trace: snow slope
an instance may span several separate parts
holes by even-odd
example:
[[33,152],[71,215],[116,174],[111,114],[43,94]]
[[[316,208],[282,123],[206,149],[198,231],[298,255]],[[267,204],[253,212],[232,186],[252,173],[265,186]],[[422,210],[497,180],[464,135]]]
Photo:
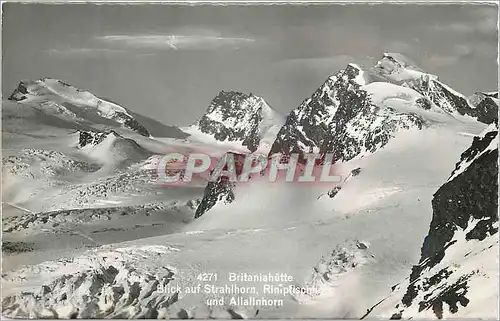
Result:
[[348,64],[346,68],[331,76],[306,100],[288,115],[285,125],[281,128],[269,154],[278,154],[320,152],[334,152],[337,160],[348,160],[375,151],[384,146],[396,131],[425,126],[424,119],[428,119],[430,114],[443,113],[441,106],[434,104],[423,95],[413,89],[392,83],[382,77],[375,78],[372,70],[366,70],[355,64]]
[[90,92],[83,90],[57,79],[47,78],[43,78],[38,80],[21,81],[18,86],[10,96],[9,100],[17,102],[21,105],[27,105],[46,115],[54,117],[76,129],[88,129],[89,127],[94,129],[103,130],[122,128],[133,131],[144,136],[149,137],[150,133],[146,126],[156,135],[167,135],[170,137],[181,137],[186,136],[178,128],[170,126],[166,126],[146,117],[139,115],[128,110],[120,105],[105,99],[96,96]]
[[[135,202],[149,201],[157,195],[172,193],[167,189],[159,186],[154,177],[156,168],[142,168],[141,165],[151,159],[152,155],[164,153],[172,143],[187,149],[184,140],[171,138],[168,144],[124,129],[117,129],[102,131],[89,126],[78,126],[75,132],[75,122],[70,122],[46,113],[41,113],[38,106],[4,101],[2,105],[2,147],[3,201],[11,203],[35,212],[50,210],[105,206],[105,202],[128,205]],[[199,197],[187,192],[193,198]]]
[[409,278],[392,288],[392,293],[375,306],[370,315],[375,317],[408,318],[490,318],[498,316],[498,299],[499,295],[498,282],[499,257],[498,222],[498,127],[491,125],[485,132],[475,138],[470,148],[465,151],[447,181],[437,190],[432,201],[433,215],[428,234],[422,247],[419,264],[413,267]]

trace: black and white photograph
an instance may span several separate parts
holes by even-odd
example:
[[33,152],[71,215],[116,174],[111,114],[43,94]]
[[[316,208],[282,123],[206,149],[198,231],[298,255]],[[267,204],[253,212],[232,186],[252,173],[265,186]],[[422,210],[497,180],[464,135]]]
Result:
[[498,2],[287,2],[30,2],[2,2],[1,51],[2,100],[1,109],[2,319],[377,319],[499,319],[498,153]]

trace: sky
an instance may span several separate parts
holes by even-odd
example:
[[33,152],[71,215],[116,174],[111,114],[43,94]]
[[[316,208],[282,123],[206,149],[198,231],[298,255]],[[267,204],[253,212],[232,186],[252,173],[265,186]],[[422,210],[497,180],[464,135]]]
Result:
[[189,125],[201,117],[213,98],[223,89],[255,94],[262,97],[275,109],[286,114],[311,95],[328,77],[352,62],[368,68],[381,58],[383,52],[399,52],[409,57],[427,72],[438,75],[441,80],[466,95],[479,91],[498,91],[497,40],[497,7],[493,5],[449,4],[434,5],[368,4],[289,5],[183,5],[137,4],[133,5],[103,4],[67,4],[61,5],[4,3],[2,34],[2,94],[7,97],[20,81],[45,77],[57,78],[169,125]]

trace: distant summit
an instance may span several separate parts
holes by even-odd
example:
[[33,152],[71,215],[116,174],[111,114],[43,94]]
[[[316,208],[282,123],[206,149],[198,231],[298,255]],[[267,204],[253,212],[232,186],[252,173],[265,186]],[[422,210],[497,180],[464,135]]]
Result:
[[200,137],[201,134],[217,141],[235,144],[239,144],[252,152],[263,150],[267,152],[275,138],[277,132],[284,122],[283,116],[270,107],[264,99],[253,94],[248,94],[232,91],[221,91],[212,101],[205,113],[193,126],[183,129],[186,133]]
[[38,80],[24,80],[20,82],[8,99],[31,107],[47,115],[61,119],[76,129],[82,129],[94,128],[98,130],[107,130],[115,128],[124,128],[145,136],[184,138],[188,136],[175,126],[167,126],[153,119],[134,112],[109,99],[98,97],[88,91],[80,89],[61,80],[50,78],[43,78]]
[[116,123],[121,126],[136,132],[144,136],[150,136],[149,131],[133,117],[129,113],[124,107],[106,100],[97,97],[93,94],[87,91],[78,88],[57,79],[49,78],[44,78],[34,81],[21,81],[18,86],[10,96],[9,100],[30,104],[34,103],[40,106],[49,103],[57,107],[58,111],[65,113],[67,117],[70,115],[81,120],[89,120],[96,123],[101,117],[101,123],[103,118]]
[[439,80],[437,76],[425,72],[407,57],[398,53],[384,53],[379,61],[372,68],[364,69],[353,63],[348,64],[346,68],[331,76],[312,95],[288,115],[285,125],[281,128],[271,149],[271,154],[284,153],[333,152],[337,154],[337,159],[346,161],[368,152],[373,152],[384,146],[397,130],[415,128],[423,128],[430,113],[439,114],[443,117],[471,117],[488,124],[497,121],[498,101],[494,93],[485,96],[475,105],[469,103],[469,99]]
[[374,75],[381,78],[385,81],[413,89],[427,98],[433,103],[448,113],[474,117],[480,121],[489,124],[495,122],[497,118],[498,104],[498,99],[495,103],[493,100],[487,102],[487,106],[482,106],[476,109],[477,105],[468,104],[470,99],[439,80],[438,76],[431,74],[425,72],[409,59],[402,54],[394,53],[384,53],[382,59],[369,71]]
[[99,163],[116,165],[131,164],[141,161],[150,156],[151,152],[140,146],[137,142],[132,139],[124,137],[113,130],[104,132],[80,130],[74,134],[75,139],[74,146],[76,148],[82,153]]
[[[346,161],[363,154],[373,152],[386,144],[396,131],[415,127],[420,129],[423,125],[423,121],[417,111],[430,104],[426,99],[414,91],[387,83],[373,81],[372,75],[354,63],[350,63],[342,70],[331,76],[306,100],[289,114],[285,124],[278,133],[277,138],[272,147],[270,154],[309,153],[335,153],[336,159]],[[386,100],[393,97],[399,97],[396,102],[399,107],[410,106],[410,112],[396,111],[395,106],[387,106]]]
[[[221,92],[213,100],[203,117],[186,132],[201,133],[214,138],[219,142],[237,142],[254,152],[263,140],[260,128],[272,128],[270,137],[275,137],[267,156],[316,153],[320,155],[333,154],[335,162],[345,162],[371,154],[381,149],[400,132],[410,130],[421,130],[436,122],[447,122],[451,120],[469,121],[474,119],[484,123],[495,122],[497,118],[498,100],[493,93],[479,95],[473,104],[466,97],[440,81],[436,75],[427,73],[420,68],[410,59],[399,53],[384,53],[381,58],[373,67],[366,69],[354,63],[349,63],[346,67],[330,77],[308,98],[290,112],[282,126],[278,127],[280,120],[262,98],[237,92]],[[237,196],[234,192],[235,186],[219,180],[208,185],[197,216],[203,215],[216,203],[231,203]]]

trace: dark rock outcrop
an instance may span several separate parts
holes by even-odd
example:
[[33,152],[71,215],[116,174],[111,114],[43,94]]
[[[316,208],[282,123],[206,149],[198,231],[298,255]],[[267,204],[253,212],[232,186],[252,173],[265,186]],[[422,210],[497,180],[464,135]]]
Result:
[[270,155],[277,153],[287,154],[296,153],[302,154],[312,152],[319,149],[322,145],[330,130],[329,125],[338,108],[350,108],[351,106],[356,109],[370,103],[365,91],[359,91],[360,85],[356,80],[359,71],[354,65],[348,65],[346,69],[342,70],[333,76],[328,78],[323,85],[316,90],[311,97],[306,100],[289,114],[284,125],[280,130],[270,152]]
[[466,270],[462,271],[453,266],[442,264],[451,248],[471,242],[477,242],[478,253],[482,252],[481,245],[497,233],[498,213],[498,127],[490,126],[488,131],[481,137],[475,137],[471,147],[465,151],[449,179],[435,194],[432,202],[433,216],[428,233],[421,250],[421,258],[419,264],[414,266],[411,273],[408,287],[402,299],[402,308],[392,316],[395,320],[404,316],[405,309],[416,305],[419,312],[430,308],[438,318],[443,318],[443,310],[447,307],[450,313],[456,313],[462,307],[466,307],[470,302],[468,281],[472,278],[481,276],[481,266],[477,265],[477,270],[470,271]]
[[[78,130],[79,138],[78,147],[81,148],[88,145],[92,145],[94,146],[100,144],[111,132],[86,131],[80,130],[79,132]],[[112,132],[116,135],[119,135],[114,132]]]
[[208,182],[201,202],[197,208],[194,217],[197,218],[201,217],[203,215],[219,202],[223,202],[225,204],[229,204],[234,201],[235,197],[233,190],[234,182],[230,182],[226,177],[221,177],[215,182]]
[[28,94],[28,91],[26,86],[24,82],[22,81],[21,81],[16,88],[9,97],[8,100],[17,101],[21,101],[27,98],[25,95]]
[[427,98],[433,103],[448,112],[452,113],[456,111],[462,115],[468,115],[471,113],[471,109],[465,97],[457,94],[448,87],[431,75],[424,75],[418,78],[405,81],[405,85],[420,93]]
[[[207,212],[218,203],[229,204],[235,200],[235,196],[234,192],[235,182],[230,180],[228,176],[221,176],[215,181],[208,182],[208,183],[204,191],[204,195],[195,212],[195,218],[199,218]],[[241,175],[244,163],[245,155],[234,153],[228,153],[223,156],[224,158],[228,155],[234,159],[235,171],[237,176]],[[227,164],[221,169],[226,170],[228,169]]]
[[[349,160],[365,152],[373,152],[385,145],[397,130],[413,128],[422,128],[424,122],[419,116],[409,113],[398,113],[386,107],[377,106],[372,103],[368,94],[362,87],[365,83],[363,70],[354,64],[349,64],[346,68],[328,79],[312,96],[289,114],[285,124],[279,132],[270,152],[270,155],[278,153],[284,154],[297,153],[301,154],[315,152],[324,153],[333,153],[335,160]],[[424,102],[420,103],[425,107]]]
[[147,129],[143,126],[135,119],[129,115],[126,114],[121,112],[116,112],[115,119],[117,122],[122,123],[124,127],[136,132],[143,136],[147,137],[151,136]]
[[112,130],[103,132],[88,130],[80,130],[75,133],[78,135],[78,140],[75,147],[79,149],[83,152],[91,152],[98,150],[97,156],[90,156],[96,158],[98,162],[111,164],[112,163],[116,166],[124,167],[143,160],[151,156],[152,154],[149,150],[145,149],[134,140],[123,136]]
[[489,124],[494,123],[498,123],[498,93],[485,93],[477,92],[471,97],[470,102],[473,108],[471,116],[475,117],[481,122]]
[[356,104],[352,103],[338,110],[329,126],[329,130],[320,149],[320,154],[332,153],[335,160],[348,161],[363,153],[372,153],[385,146],[398,130],[414,128],[422,129],[425,123],[419,116],[410,113],[406,114],[397,113],[387,108],[383,108],[367,103]]
[[218,141],[239,142],[253,152],[258,148],[261,139],[272,126],[282,126],[281,117],[260,97],[254,95],[231,91],[221,91],[211,102],[206,112],[200,119],[195,126],[202,132],[212,136]]

